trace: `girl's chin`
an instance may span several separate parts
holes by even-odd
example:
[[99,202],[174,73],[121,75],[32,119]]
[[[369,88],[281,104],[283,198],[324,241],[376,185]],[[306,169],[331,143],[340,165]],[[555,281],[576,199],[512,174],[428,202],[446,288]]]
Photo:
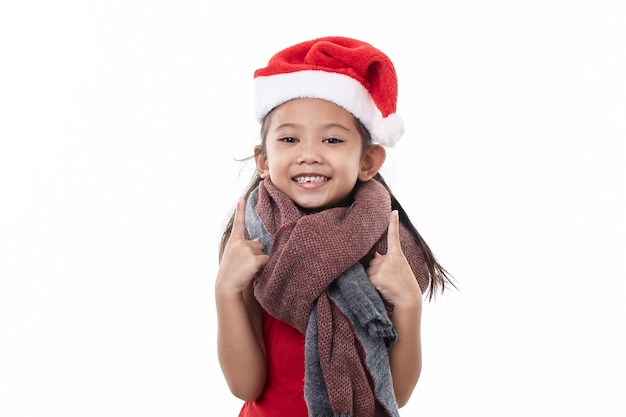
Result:
[[295,201],[297,202],[294,202],[298,208],[304,211],[309,212],[315,212],[323,210],[328,207],[320,204],[302,203]]
[[311,213],[316,212],[322,211],[330,208],[347,206],[350,205],[350,201],[330,202],[322,202],[300,201],[294,201],[295,205],[303,211]]

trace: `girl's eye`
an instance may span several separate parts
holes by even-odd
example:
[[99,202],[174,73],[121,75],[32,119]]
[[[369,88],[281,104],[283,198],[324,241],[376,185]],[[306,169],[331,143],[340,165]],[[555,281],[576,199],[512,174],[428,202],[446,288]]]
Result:
[[281,142],[290,143],[296,143],[298,140],[296,138],[290,137],[283,137],[279,139]]
[[335,138],[329,138],[322,141],[325,143],[335,144],[343,142],[342,141],[342,140]]

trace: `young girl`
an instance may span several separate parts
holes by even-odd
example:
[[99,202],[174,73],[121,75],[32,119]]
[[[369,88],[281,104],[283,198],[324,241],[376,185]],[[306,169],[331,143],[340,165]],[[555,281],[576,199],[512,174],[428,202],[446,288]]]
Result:
[[215,289],[218,320],[218,354],[222,371],[233,394],[245,402],[239,417],[259,416],[276,417],[334,416],[357,417],[399,416],[398,409],[407,403],[421,372],[420,326],[423,292],[431,296],[451,283],[445,271],[438,263],[379,174],[386,157],[385,146],[394,146],[403,133],[403,123],[396,113],[397,83],[394,66],[387,56],[367,43],[343,37],[327,37],[296,44],[273,56],[266,67],[255,71],[256,114],[261,123],[261,144],[253,150],[257,173],[239,202],[223,236]]

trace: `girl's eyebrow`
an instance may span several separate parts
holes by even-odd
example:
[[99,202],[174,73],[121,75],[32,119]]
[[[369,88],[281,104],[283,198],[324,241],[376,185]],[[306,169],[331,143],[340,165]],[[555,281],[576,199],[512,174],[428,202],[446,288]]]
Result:
[[338,123],[329,123],[322,126],[325,128],[335,128],[333,127],[339,128],[343,130],[348,131],[350,130],[350,128]]
[[[348,131],[351,129],[339,123],[334,123],[330,122],[332,123],[327,123],[322,125],[322,127],[326,129],[333,128],[339,128],[343,130]],[[282,128],[294,128],[299,127],[302,125],[295,123],[283,123],[283,124],[276,126],[274,130],[278,130]]]
[[284,123],[280,125],[279,125],[274,128],[274,130],[278,130],[284,128],[294,128],[298,126],[298,124],[294,123]]

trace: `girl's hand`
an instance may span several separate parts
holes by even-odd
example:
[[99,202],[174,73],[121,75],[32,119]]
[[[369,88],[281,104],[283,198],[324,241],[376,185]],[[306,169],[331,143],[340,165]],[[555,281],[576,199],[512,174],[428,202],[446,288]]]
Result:
[[399,217],[397,211],[393,211],[390,216],[387,240],[388,247],[385,255],[376,254],[370,262],[367,272],[370,280],[385,300],[395,306],[391,318],[398,335],[397,341],[389,351],[389,358],[394,390],[399,407],[405,406],[412,393],[420,376],[422,363],[420,330],[421,326],[422,294],[416,279],[401,248],[399,233]]
[[255,274],[265,266],[269,260],[269,256],[265,254],[263,245],[258,239],[252,240],[245,239],[245,201],[242,197],[239,201],[236,207],[232,230],[222,256],[217,276],[216,287],[237,293],[242,293],[249,285]]
[[385,300],[395,306],[412,305],[415,303],[421,303],[421,298],[422,294],[416,279],[401,248],[399,233],[399,218],[398,213],[395,209],[390,216],[387,241],[387,254],[383,255],[376,253],[374,258],[370,262],[367,272],[369,279]]

